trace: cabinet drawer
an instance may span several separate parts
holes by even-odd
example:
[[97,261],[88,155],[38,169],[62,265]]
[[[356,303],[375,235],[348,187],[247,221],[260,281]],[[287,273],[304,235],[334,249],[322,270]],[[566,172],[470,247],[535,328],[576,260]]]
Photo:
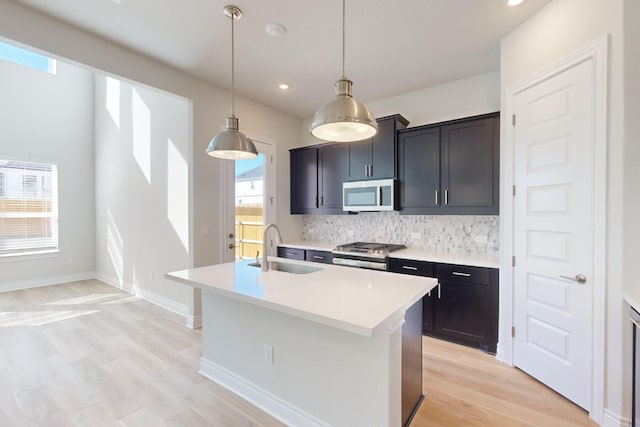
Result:
[[486,285],[490,285],[491,281],[491,269],[489,268],[475,267],[449,264],[438,264],[437,269],[437,279],[444,280],[454,281],[462,283],[470,283]]
[[278,257],[293,259],[300,260],[305,260],[305,250],[303,249],[283,247],[278,247],[277,251]]
[[331,252],[325,251],[310,250],[306,250],[306,260],[308,261],[321,263],[332,264],[333,255]]
[[434,272],[434,263],[424,261],[390,258],[389,261],[389,271],[397,273],[429,277],[435,277]]

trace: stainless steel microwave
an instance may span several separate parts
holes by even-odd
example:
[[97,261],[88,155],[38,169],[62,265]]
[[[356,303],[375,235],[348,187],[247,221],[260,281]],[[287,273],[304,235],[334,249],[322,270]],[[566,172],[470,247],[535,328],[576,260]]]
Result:
[[389,211],[396,210],[396,200],[397,180],[393,179],[384,179],[382,180],[377,180],[346,182],[343,183],[343,211]]

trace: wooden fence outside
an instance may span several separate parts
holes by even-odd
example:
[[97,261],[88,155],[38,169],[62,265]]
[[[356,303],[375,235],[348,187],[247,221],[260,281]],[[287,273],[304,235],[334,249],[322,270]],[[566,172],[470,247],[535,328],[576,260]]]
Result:
[[255,259],[258,252],[262,250],[263,220],[263,209],[262,205],[240,205],[235,207],[235,256],[236,260],[243,259]]

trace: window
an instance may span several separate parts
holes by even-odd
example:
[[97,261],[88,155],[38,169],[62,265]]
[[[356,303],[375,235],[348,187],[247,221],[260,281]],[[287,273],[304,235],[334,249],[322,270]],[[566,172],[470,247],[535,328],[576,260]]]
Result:
[[58,250],[57,166],[52,164],[16,161],[0,160],[0,257],[4,256],[36,253]]
[[43,55],[5,43],[0,42],[0,59],[27,66],[34,69],[50,73],[51,74],[56,74],[56,61],[53,59]]

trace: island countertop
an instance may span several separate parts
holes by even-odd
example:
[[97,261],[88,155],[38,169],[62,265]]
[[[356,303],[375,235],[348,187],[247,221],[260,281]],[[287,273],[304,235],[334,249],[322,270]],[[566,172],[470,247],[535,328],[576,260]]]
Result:
[[378,330],[393,329],[402,318],[404,312],[437,285],[437,279],[430,278],[300,261],[271,257],[268,261],[314,267],[320,270],[305,274],[297,274],[272,270],[263,273],[260,268],[250,266],[248,261],[215,265],[167,273],[166,278],[225,296],[360,335],[370,337]]

